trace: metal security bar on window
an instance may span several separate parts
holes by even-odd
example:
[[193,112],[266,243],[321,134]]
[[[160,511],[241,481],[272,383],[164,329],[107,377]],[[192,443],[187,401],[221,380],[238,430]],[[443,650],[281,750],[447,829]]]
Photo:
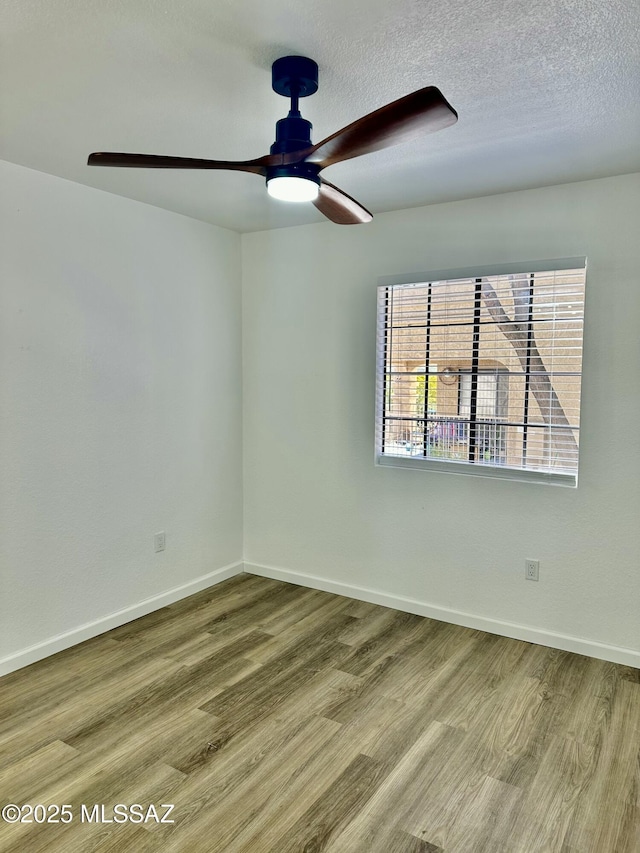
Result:
[[381,463],[402,460],[445,461],[515,472],[535,472],[577,481],[585,268],[573,268],[389,285],[379,288],[378,327],[377,459]]

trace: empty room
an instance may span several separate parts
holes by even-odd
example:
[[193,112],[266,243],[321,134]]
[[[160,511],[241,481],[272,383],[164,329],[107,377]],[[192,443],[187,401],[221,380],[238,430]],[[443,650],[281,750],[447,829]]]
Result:
[[0,552],[0,853],[640,853],[640,7],[635,0],[542,0],[538,3],[326,0],[44,2],[8,0],[0,12]]

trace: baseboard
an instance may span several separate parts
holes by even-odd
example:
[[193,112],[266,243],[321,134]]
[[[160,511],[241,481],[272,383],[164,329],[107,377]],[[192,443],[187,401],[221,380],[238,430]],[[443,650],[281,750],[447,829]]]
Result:
[[634,667],[640,669],[640,652],[584,639],[509,622],[496,620],[419,601],[405,597],[351,585],[289,570],[245,562],[244,572],[329,592],[454,624],[520,640]]
[[238,561],[157,595],[122,610],[81,626],[32,646],[4,658],[0,659],[0,676],[4,675],[131,621],[241,573],[243,569],[243,563]]

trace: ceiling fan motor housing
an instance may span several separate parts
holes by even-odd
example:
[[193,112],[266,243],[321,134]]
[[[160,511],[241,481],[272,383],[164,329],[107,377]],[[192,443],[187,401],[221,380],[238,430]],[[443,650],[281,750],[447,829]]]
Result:
[[[284,154],[299,151],[311,147],[311,123],[303,118],[290,115],[278,121],[276,125],[276,140],[270,149],[270,154]],[[272,166],[267,169],[267,183],[274,177],[298,177],[310,180],[319,185],[320,181],[319,177],[320,165],[309,163],[303,161],[299,163],[279,166]]]
[[289,115],[285,118],[279,120],[276,124],[276,139],[270,149],[270,154],[277,154],[295,152],[311,147],[311,137],[312,123],[301,117]]

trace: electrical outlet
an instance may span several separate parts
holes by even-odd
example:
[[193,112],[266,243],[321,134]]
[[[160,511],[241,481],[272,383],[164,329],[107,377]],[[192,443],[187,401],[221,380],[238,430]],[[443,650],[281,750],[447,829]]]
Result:
[[531,560],[527,559],[525,562],[525,576],[527,580],[535,581],[539,581],[539,560]]
[[154,546],[155,552],[165,551],[165,532],[163,531],[155,534],[154,537]]

